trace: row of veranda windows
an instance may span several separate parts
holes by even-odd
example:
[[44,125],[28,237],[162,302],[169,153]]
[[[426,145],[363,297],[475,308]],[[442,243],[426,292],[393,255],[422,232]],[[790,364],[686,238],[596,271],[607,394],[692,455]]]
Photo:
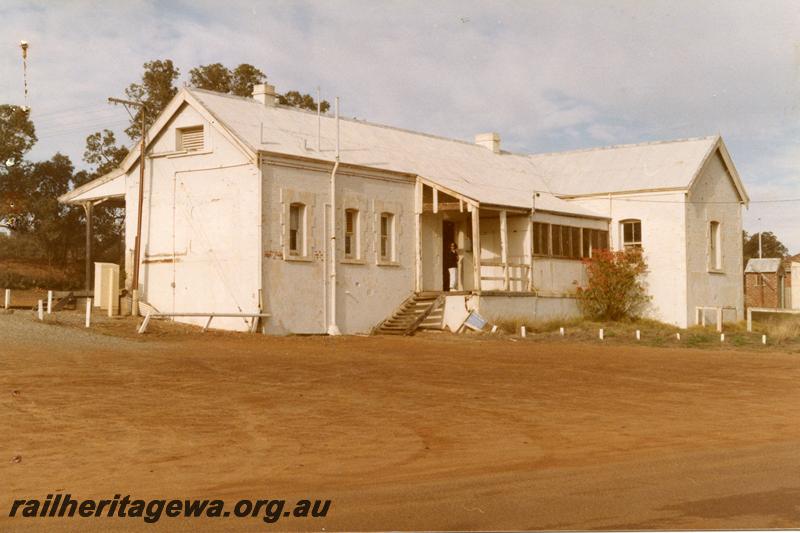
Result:
[[591,257],[594,250],[609,249],[608,230],[603,230],[536,222],[533,225],[533,255],[574,259],[587,258]]
[[[295,256],[306,255],[305,249],[306,243],[306,206],[301,203],[291,203],[289,211],[289,254]],[[356,260],[362,259],[360,232],[361,219],[359,209],[345,209],[344,258]],[[380,213],[378,245],[381,261],[390,262],[394,260],[394,252],[395,214],[387,212]]]

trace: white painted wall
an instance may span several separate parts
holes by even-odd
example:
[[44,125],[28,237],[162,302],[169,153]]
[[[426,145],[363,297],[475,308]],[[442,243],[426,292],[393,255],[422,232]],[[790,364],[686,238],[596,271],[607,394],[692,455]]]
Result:
[[629,219],[638,219],[642,221],[642,245],[648,268],[644,281],[652,298],[644,314],[651,318],[683,327],[687,325],[686,259],[685,198],[684,192],[646,192],[633,194],[577,199],[572,201],[611,218],[609,233],[611,248],[617,250],[622,249],[621,221]]
[[800,262],[791,262],[791,305],[793,309],[800,309]]
[[[162,312],[259,312],[258,231],[257,223],[259,208],[258,187],[259,169],[248,161],[247,157],[191,107],[185,106],[152,144],[146,169],[142,234],[143,259],[140,272],[141,297]],[[133,254],[136,225],[139,169],[136,164],[126,178],[126,211],[127,286],[131,283]],[[175,153],[176,127],[205,125],[205,149],[199,152]],[[217,318],[212,326],[226,329],[245,330],[248,326],[242,318]],[[182,322],[204,324],[204,318],[177,318]]]
[[[645,282],[652,299],[645,315],[683,328],[694,324],[694,306],[735,306],[739,320],[743,315],[741,210],[734,186],[718,155],[708,161],[691,191],[645,192],[571,200],[612,219],[610,235],[612,249],[622,249],[621,221],[628,219],[642,220],[642,243],[648,267]],[[723,268],[720,273],[710,273],[708,267],[709,220],[719,220],[722,224]]]
[[[337,323],[342,333],[365,333],[390,314],[414,289],[414,186],[412,182],[367,175],[354,175],[341,172],[337,175]],[[266,327],[267,333],[323,333],[327,330],[326,323],[325,289],[327,276],[324,265],[327,236],[326,206],[329,202],[330,168],[274,161],[262,163],[264,204],[264,279],[266,311],[273,314]],[[308,257],[303,260],[286,260],[288,205],[293,202],[301,202],[307,205]],[[391,265],[379,262],[379,214],[385,211],[395,214],[395,260]],[[347,208],[359,209],[361,258],[347,260],[344,256],[344,215]]]
[[[743,255],[741,207],[735,187],[719,155],[713,155],[689,192],[686,209],[687,231],[687,313],[691,324],[696,306],[735,307],[737,320],[744,319]],[[722,241],[722,268],[719,272],[709,268],[709,221],[719,221]]]

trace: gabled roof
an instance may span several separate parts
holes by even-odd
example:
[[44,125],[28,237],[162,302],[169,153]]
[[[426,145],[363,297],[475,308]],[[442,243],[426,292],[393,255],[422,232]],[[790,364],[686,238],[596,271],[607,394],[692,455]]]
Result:
[[[340,158],[342,163],[420,176],[430,182],[482,204],[529,209],[536,193],[535,209],[600,218],[607,218],[563,198],[620,192],[652,190],[688,190],[696,179],[708,158],[719,150],[743,202],[749,200],[719,136],[535,155],[494,152],[476,144],[353,119],[340,118]],[[287,106],[264,105],[252,99],[191,88],[182,88],[151,128],[148,137],[153,139],[185,102],[191,105],[255,161],[260,152],[330,161],[335,159],[336,127],[334,117]],[[121,165],[126,172],[137,163],[139,147],[131,151]],[[317,148],[319,119],[320,150]]]
[[774,273],[779,271],[782,262],[782,258],[750,258],[745,269],[745,273]]
[[557,194],[570,197],[653,190],[688,190],[694,184],[706,162],[714,153],[719,152],[730,174],[741,200],[745,202],[749,200],[721,137],[715,135],[706,137],[613,146],[583,150],[531,155],[540,171],[546,176],[552,191]]

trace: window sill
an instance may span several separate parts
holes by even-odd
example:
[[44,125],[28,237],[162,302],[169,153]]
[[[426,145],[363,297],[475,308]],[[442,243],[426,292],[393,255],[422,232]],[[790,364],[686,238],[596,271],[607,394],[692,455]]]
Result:
[[724,270],[721,269],[709,268],[708,267],[707,272],[710,274],[724,275],[726,274]]
[[401,266],[399,262],[393,261],[386,261],[380,260],[376,262],[377,267],[378,266],[385,267],[399,267]]
[[366,261],[362,259],[348,258],[345,259],[343,259],[339,262],[342,264],[359,265],[366,265]]
[[213,151],[210,149],[204,149],[202,150],[194,150],[190,151],[186,150],[182,150],[165,152],[148,154],[148,157],[152,159],[159,158],[177,158],[190,156],[197,155],[204,155],[211,154]]
[[284,260],[292,262],[313,262],[313,257],[309,256],[290,255],[285,253],[284,256]]

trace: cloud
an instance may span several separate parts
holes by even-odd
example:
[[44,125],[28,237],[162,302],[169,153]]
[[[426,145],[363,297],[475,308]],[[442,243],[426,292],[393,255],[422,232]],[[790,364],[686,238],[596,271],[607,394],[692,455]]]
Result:
[[[792,181],[799,154],[790,148],[797,143],[800,13],[795,2],[691,1],[543,2],[367,2],[214,2],[198,0],[169,2],[4,2],[0,16],[8,30],[0,47],[0,101],[21,103],[22,89],[18,39],[29,39],[31,104],[41,140],[30,156],[43,158],[60,149],[79,163],[86,135],[108,124],[120,132],[128,115],[105,104],[107,96],[122,95],[125,87],[139,77],[144,61],[171,57],[186,75],[193,66],[219,61],[231,66],[247,61],[263,69],[279,90],[322,88],[324,97],[341,96],[344,114],[402,127],[466,139],[481,131],[500,131],[505,146],[517,151],[538,152],[722,133],[753,199],[769,194],[800,196]],[[800,233],[788,226],[800,226],[800,209],[787,209],[778,235],[800,252]],[[745,221],[763,209],[754,203]]]

